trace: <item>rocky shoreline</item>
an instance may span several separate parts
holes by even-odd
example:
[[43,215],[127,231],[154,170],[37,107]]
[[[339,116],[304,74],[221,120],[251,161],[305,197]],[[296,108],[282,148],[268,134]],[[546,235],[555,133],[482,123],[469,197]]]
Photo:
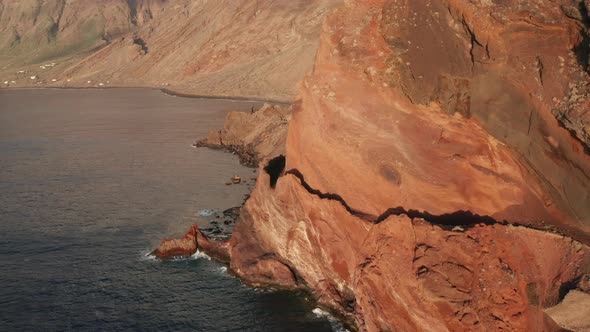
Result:
[[[291,107],[287,105],[272,105],[266,103],[257,109],[253,106],[250,112],[230,112],[226,117],[223,128],[219,130],[211,129],[206,137],[198,140],[193,146],[199,148],[221,149],[237,155],[242,165],[253,168],[258,168],[261,162],[270,158],[274,158],[284,152],[284,147],[287,133],[286,128],[291,115]],[[247,194],[242,205],[230,208],[223,211],[202,211],[203,216],[210,219],[209,226],[201,229],[195,224],[181,239],[164,239],[158,248],[150,254],[162,259],[190,257],[200,248],[208,254],[210,249],[214,247],[212,256],[229,257],[229,249],[227,244],[233,231],[234,225],[239,218],[241,209],[250,196]],[[253,181],[257,178],[245,179],[235,176],[229,179],[227,185],[245,183],[250,186],[249,181]],[[223,262],[230,262],[224,258]]]
[[254,105],[249,113],[239,112],[230,112],[226,117],[223,128],[219,130],[211,129],[206,137],[197,141],[193,146],[198,147],[206,147],[216,149],[223,149],[237,155],[244,166],[256,168],[262,160],[271,159],[277,156],[285,153],[285,146],[288,124],[291,117],[292,110],[292,106],[288,105],[273,105],[266,103],[256,111]]
[[[330,205],[331,212],[361,224],[372,223],[381,230],[368,233],[365,237],[388,235],[396,237],[401,245],[411,237],[422,237],[414,246],[412,253],[415,276],[398,282],[410,286],[417,281],[439,297],[461,304],[473,295],[468,291],[478,268],[489,271],[477,273],[481,287],[487,295],[479,294],[481,304],[460,305],[455,309],[462,312],[463,320],[476,315],[477,310],[489,309],[493,295],[514,303],[505,308],[506,304],[497,306],[494,320],[500,321],[511,310],[522,316],[524,303],[533,302],[541,308],[556,306],[571,288],[590,292],[588,264],[590,251],[586,245],[559,234],[551,234],[552,229],[538,230],[524,226],[492,222],[481,222],[468,214],[460,218],[449,216],[453,224],[434,223],[426,217],[408,217],[408,212],[393,213],[378,223],[361,213],[353,214],[340,197],[315,191],[318,200],[313,206]],[[342,292],[331,286],[312,283],[301,269],[264,247],[263,241],[257,234],[257,222],[267,220],[268,216],[253,215],[262,203],[273,197],[278,183],[287,181],[300,188],[296,191],[303,195],[312,191],[297,174],[287,170],[284,155],[263,154],[252,151],[269,151],[253,143],[265,142],[258,133],[276,133],[276,125],[282,125],[280,117],[267,121],[260,121],[261,114],[268,114],[269,104],[259,110],[237,116],[229,114],[222,130],[211,130],[207,138],[200,140],[197,146],[227,150],[238,155],[245,165],[258,165],[259,175],[253,197],[245,202],[245,206],[229,209],[227,215],[237,223],[230,239],[216,237],[211,228],[200,230],[195,224],[182,239],[165,241],[152,253],[160,258],[189,257],[199,250],[229,266],[229,272],[241,278],[244,283],[253,287],[266,287],[304,292],[317,301],[317,305],[330,311],[352,330],[358,329],[357,296],[351,293]],[[528,308],[528,314],[535,329],[559,330],[558,326],[544,315],[542,310]],[[385,268],[373,258],[360,263],[363,269]],[[390,274],[400,276],[399,266],[403,266],[404,258],[395,263],[389,263]],[[536,269],[514,260],[524,252],[528,253],[520,259],[535,261]],[[362,247],[344,249],[351,256],[368,250]],[[255,119],[256,126],[252,127],[242,117]],[[515,284],[513,275],[519,275],[522,280]],[[552,266],[550,275],[541,266]],[[363,242],[368,245],[372,243],[367,237]],[[295,211],[301,207],[291,206]],[[279,131],[283,136],[287,131]],[[447,242],[452,238],[453,244]]]
[[[376,1],[369,3],[349,1],[326,17],[314,68],[301,85],[300,100],[293,104],[284,141],[277,132],[279,125],[256,131],[257,114],[228,116],[223,130],[213,131],[198,146],[225,147],[241,155],[246,164],[260,163],[256,187],[242,209],[230,241],[219,244],[229,261],[229,270],[253,286],[307,289],[323,308],[328,308],[359,331],[446,331],[469,330],[560,331],[562,319],[550,308],[562,302],[572,289],[582,292],[582,303],[589,303],[590,250],[589,225],[590,160],[584,145],[586,113],[575,107],[584,104],[585,93],[577,93],[573,105],[558,102],[572,99],[569,85],[584,85],[588,75],[571,50],[579,45],[585,28],[564,14],[565,0],[560,6],[544,1],[538,2],[533,13],[510,3],[477,4],[458,1],[438,3]],[[285,142],[278,151],[262,153],[256,143]],[[568,326],[585,326],[587,318],[568,318]],[[243,133],[237,123],[246,123]],[[204,246],[215,246],[207,239]],[[273,123],[280,124],[280,115]]]

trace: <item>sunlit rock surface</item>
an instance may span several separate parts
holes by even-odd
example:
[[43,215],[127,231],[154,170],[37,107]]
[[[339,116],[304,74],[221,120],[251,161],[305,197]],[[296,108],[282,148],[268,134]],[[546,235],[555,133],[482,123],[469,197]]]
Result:
[[[590,183],[584,110],[574,108],[585,101],[587,59],[577,50],[585,45],[587,17],[579,2],[529,1],[525,4],[503,1],[350,1],[327,16],[313,72],[304,80],[289,128],[285,155],[262,165],[257,185],[243,211],[230,245],[232,270],[247,280],[262,280],[272,284],[274,272],[280,274],[275,283],[309,288],[321,302],[362,331],[555,330],[560,328],[542,309],[554,305],[589,272]],[[579,86],[577,103],[569,103],[573,85]]]
[[285,153],[285,145],[289,120],[291,119],[291,106],[265,104],[257,110],[252,106],[251,112],[231,112],[227,115],[222,129],[211,129],[206,137],[196,142],[195,147],[201,147],[220,148],[228,150],[238,155],[242,164],[255,167],[259,165],[260,160],[272,158]]

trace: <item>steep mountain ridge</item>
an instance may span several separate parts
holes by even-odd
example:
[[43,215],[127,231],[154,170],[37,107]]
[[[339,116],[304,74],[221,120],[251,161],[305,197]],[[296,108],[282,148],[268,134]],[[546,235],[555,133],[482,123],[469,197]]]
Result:
[[136,29],[152,17],[158,4],[164,1],[141,1],[111,0],[89,3],[88,1],[42,0],[6,1],[2,0],[0,4],[0,55],[8,59],[8,63],[16,64],[39,63],[66,56],[78,55],[91,50]]
[[[297,93],[297,84],[312,67],[323,16],[339,1],[237,1],[143,0],[131,1],[111,0],[89,4],[83,1],[66,2],[54,0],[39,1],[27,1],[17,4],[7,1],[1,2],[0,25],[4,37],[0,42],[0,76],[3,81],[16,81],[12,86],[129,86],[165,87],[181,93],[253,97],[291,101]],[[39,66],[52,61],[58,62],[56,67],[47,67],[40,70]],[[16,75],[19,70],[25,70],[27,75]],[[28,76],[39,76],[31,82]]]

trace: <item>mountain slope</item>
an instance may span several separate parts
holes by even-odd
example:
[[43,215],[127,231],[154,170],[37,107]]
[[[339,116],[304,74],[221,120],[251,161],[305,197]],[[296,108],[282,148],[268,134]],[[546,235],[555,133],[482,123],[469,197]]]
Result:
[[86,52],[135,29],[147,19],[152,11],[153,1],[141,1],[135,4],[130,1],[122,0],[112,0],[93,2],[90,6],[88,1],[42,0],[6,1],[2,0],[0,4],[0,55],[9,59],[9,63],[17,65],[22,64],[43,62],[56,57],[61,57]]
[[[57,86],[92,86],[100,83],[111,86],[165,86],[176,91],[197,94],[261,97],[273,99],[290,100],[297,94],[297,84],[312,67],[323,17],[337,1],[199,1],[181,0],[159,1],[131,1],[111,0],[84,6],[81,1],[68,2],[54,0],[28,1],[17,4],[7,1],[0,1],[0,25],[3,29],[0,44],[1,80],[17,81],[14,85]],[[39,65],[52,61],[59,62],[56,67],[40,69]],[[15,75],[19,70],[26,70],[28,75]],[[40,77],[33,82],[26,78],[32,75]]]

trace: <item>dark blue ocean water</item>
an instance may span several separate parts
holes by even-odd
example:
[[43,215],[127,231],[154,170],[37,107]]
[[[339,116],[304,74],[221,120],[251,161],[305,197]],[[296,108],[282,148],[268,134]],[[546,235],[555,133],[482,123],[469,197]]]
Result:
[[203,209],[224,209],[240,204],[248,190],[248,185],[224,186],[230,176],[238,174],[245,178],[255,176],[252,170],[239,165],[235,156],[219,151],[190,148],[194,139],[206,135],[208,128],[221,127],[226,110],[251,108],[252,103],[176,98],[149,90],[122,89],[118,90],[0,90],[0,331],[331,331],[331,323],[312,314],[312,306],[296,294],[250,289],[226,272],[222,264],[202,258],[168,261],[159,261],[145,256],[162,238],[182,235],[194,222],[204,226],[209,222],[197,213]]

